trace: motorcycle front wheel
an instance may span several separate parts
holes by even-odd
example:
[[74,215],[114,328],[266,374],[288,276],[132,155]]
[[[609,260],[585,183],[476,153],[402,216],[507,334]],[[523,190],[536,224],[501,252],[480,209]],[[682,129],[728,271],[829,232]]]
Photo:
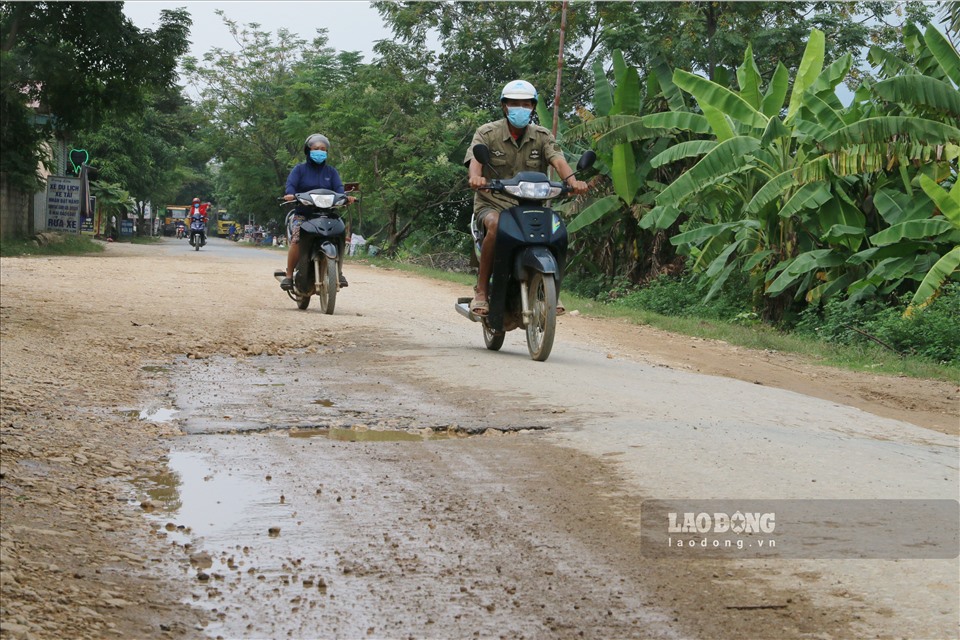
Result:
[[483,336],[485,345],[488,350],[497,351],[501,348],[504,342],[505,332],[497,332],[490,328],[486,319],[482,319],[481,323],[483,330]]
[[555,280],[552,274],[545,274],[536,272],[529,282],[529,300],[531,316],[526,328],[528,350],[531,358],[536,361],[545,361],[550,354],[554,341],[556,324],[557,293]]
[[318,260],[317,265],[318,273],[321,273],[318,295],[320,299],[320,308],[323,313],[333,315],[335,307],[338,283],[338,276],[337,261],[332,258],[326,257]]

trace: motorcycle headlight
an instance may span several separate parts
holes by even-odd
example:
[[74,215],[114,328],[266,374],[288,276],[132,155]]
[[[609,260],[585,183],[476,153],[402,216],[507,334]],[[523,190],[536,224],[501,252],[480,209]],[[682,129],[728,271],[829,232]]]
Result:
[[547,182],[526,182],[524,181],[515,186],[506,186],[505,191],[510,194],[519,198],[525,199],[538,200],[553,198],[559,195],[562,190],[558,187],[553,187]]
[[319,208],[330,208],[334,205],[335,194],[310,194],[314,205]]

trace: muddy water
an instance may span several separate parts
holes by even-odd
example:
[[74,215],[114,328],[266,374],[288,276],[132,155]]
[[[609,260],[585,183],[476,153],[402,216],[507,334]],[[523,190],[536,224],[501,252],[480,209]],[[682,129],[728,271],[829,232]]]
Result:
[[[184,449],[171,456],[170,467],[181,478],[173,510],[159,517],[173,524],[171,543],[192,542],[184,557],[206,552],[213,565],[183,564],[183,579],[193,583],[193,599],[217,618],[206,633],[228,637],[395,637],[399,635],[459,637],[574,635],[586,629],[592,637],[674,637],[671,619],[644,604],[648,596],[636,573],[624,568],[632,550],[618,548],[608,540],[570,535],[587,504],[568,511],[545,491],[545,502],[532,501],[522,486],[546,481],[551,473],[533,456],[537,435],[500,436],[516,440],[507,446],[493,438],[467,438],[410,442],[344,442],[321,438],[293,438],[279,431],[242,435],[193,436],[183,440]],[[186,537],[175,529],[176,525],[191,528]]]
[[562,450],[544,457],[543,422],[521,412],[491,414],[482,407],[443,397],[376,373],[328,375],[333,359],[349,360],[350,353],[180,361],[171,371],[169,401],[178,411],[173,417],[187,435],[175,440],[169,459],[170,473],[151,480],[148,492],[161,509],[152,515],[159,534],[182,551],[183,562],[172,571],[190,586],[191,603],[206,610],[213,622],[205,630],[210,637],[425,637],[504,636],[673,637],[683,635],[672,618],[652,604],[634,537],[623,529],[621,507],[611,506],[594,484],[599,470],[591,466],[589,484],[576,475],[583,457]]

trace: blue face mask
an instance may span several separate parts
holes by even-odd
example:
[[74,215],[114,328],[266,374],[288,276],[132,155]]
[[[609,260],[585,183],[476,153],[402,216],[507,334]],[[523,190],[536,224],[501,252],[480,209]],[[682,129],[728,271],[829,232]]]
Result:
[[327,152],[322,150],[310,150],[310,159],[314,162],[318,164],[322,164],[327,158]]
[[532,111],[531,109],[520,107],[508,107],[507,119],[515,128],[525,128],[530,122]]

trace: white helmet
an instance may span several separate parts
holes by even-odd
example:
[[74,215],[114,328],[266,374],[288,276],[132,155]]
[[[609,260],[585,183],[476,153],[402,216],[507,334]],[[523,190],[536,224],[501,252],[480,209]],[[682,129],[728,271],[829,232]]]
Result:
[[531,100],[535,103],[538,101],[538,95],[536,90],[532,84],[526,81],[518,79],[510,82],[504,86],[500,98],[501,102],[506,99]]

